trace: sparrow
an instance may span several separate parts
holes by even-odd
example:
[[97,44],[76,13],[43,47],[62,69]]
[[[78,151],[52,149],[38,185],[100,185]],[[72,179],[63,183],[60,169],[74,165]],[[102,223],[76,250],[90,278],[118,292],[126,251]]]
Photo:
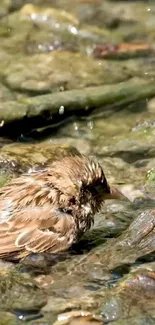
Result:
[[14,179],[0,190],[0,258],[5,258],[20,259],[32,253],[42,253],[44,252],[52,254],[59,253],[68,250],[91,226],[94,222],[94,214],[99,211],[105,199],[124,199],[124,196],[116,188],[110,188],[100,164],[96,161],[88,157],[81,155],[68,156],[55,161],[48,165],[43,169],[24,174],[19,177]]

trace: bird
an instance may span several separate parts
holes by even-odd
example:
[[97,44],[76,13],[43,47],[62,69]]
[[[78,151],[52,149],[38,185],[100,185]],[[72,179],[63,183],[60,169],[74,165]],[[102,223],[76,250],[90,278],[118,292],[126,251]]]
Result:
[[69,155],[58,159],[48,164],[44,168],[24,174],[12,180],[2,188],[0,190],[0,258],[3,259],[11,258],[13,260],[19,260],[33,253],[45,253],[54,254],[66,251],[81,238],[81,236],[94,224],[94,214],[100,210],[105,199],[124,199],[123,194],[119,192],[115,187],[110,187],[107,181],[102,168],[98,161],[89,157],[80,154],[78,155]]

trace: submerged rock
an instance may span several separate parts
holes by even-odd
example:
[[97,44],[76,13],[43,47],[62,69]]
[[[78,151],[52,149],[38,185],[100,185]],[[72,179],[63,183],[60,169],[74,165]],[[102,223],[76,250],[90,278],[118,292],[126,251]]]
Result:
[[60,277],[60,273],[63,269],[64,274],[70,274],[70,284],[73,278],[75,282],[75,276],[79,275],[82,270],[83,272],[83,279],[88,279],[90,281],[93,274],[93,272],[91,276],[91,270],[93,270],[95,266],[101,265],[103,270],[113,270],[124,265],[129,265],[133,263],[138,259],[144,256],[153,252],[155,248],[154,237],[154,227],[155,223],[154,218],[155,210],[147,210],[141,213],[122,234],[118,238],[114,239],[108,239],[107,242],[101,245],[93,250],[88,254],[78,259],[76,258],[66,264],[62,262],[61,264],[57,266],[52,268],[53,275],[55,280]]
[[132,316],[134,317],[129,317],[129,319],[123,319],[116,321],[115,321],[109,324],[116,325],[154,325],[155,321],[155,318],[150,316]]
[[151,158],[155,156],[155,147],[153,139],[148,139],[146,138],[144,133],[143,138],[146,141],[142,141],[142,136],[140,140],[140,134],[138,139],[137,140],[135,135],[135,140],[133,134],[131,137],[129,134],[128,138],[123,139],[117,142],[116,141],[116,137],[115,142],[113,145],[109,146],[104,146],[104,147],[100,149],[100,153],[104,156],[119,157],[131,164],[139,160],[147,158]]
[[11,6],[11,0],[1,0],[0,13],[0,18],[1,18],[6,15],[7,15]]
[[[150,267],[146,267],[137,268],[124,277],[123,279],[118,281],[118,274],[122,275],[128,273],[132,264],[137,260],[149,254],[154,251],[154,211],[150,210],[140,214],[138,218],[133,221],[130,226],[121,236],[116,239],[109,240],[101,246],[92,251],[87,255],[60,263],[57,267],[52,267],[51,271],[52,283],[48,283],[47,291],[49,296],[47,305],[43,308],[43,312],[51,312],[57,314],[68,310],[81,309],[97,311],[102,314],[103,322],[109,323],[120,319],[128,320],[128,316],[133,317],[142,318],[149,314],[150,319],[154,317],[154,298],[155,292],[154,288],[155,284],[155,277],[154,270]],[[105,272],[111,270],[111,275]]]
[[[141,51],[140,58],[121,61],[103,58],[97,59],[92,57],[95,49],[113,51],[114,46],[126,51],[127,59],[130,50],[137,48],[151,49],[150,57],[154,51],[155,29],[154,10],[155,4],[137,1],[63,0],[37,0],[33,1],[3,0],[0,9],[0,44],[0,75],[1,79],[0,96],[0,133],[18,136],[23,143],[12,143],[1,138],[0,145],[0,187],[22,173],[42,168],[58,157],[78,152],[69,145],[75,145],[81,152],[97,156],[104,169],[109,182],[121,187],[133,203],[106,202],[100,214],[96,215],[94,228],[83,237],[81,241],[62,256],[31,256],[31,261],[22,261],[18,266],[0,262],[0,325],[12,325],[26,321],[31,325],[45,324],[52,325],[95,325],[105,323],[113,325],[153,325],[155,321],[154,303],[155,299],[155,272],[154,259],[155,243],[154,180],[155,151],[154,138],[154,100],[148,104],[147,99],[155,95],[154,76],[154,57],[144,58]],[[46,126],[52,126],[49,140],[34,144],[32,138],[39,139],[47,136]],[[73,123],[70,129],[68,124],[63,129],[57,128],[63,121],[68,121],[71,116]],[[23,135],[31,130],[31,134],[25,139]],[[105,86],[88,88],[93,85],[104,85]],[[79,122],[79,116],[86,118]],[[126,110],[118,112],[123,106]],[[126,81],[117,85],[118,81]],[[19,269],[27,274],[19,273]]]
[[144,270],[140,270],[136,272],[128,275],[122,280],[118,283],[115,289],[110,292],[104,300],[103,305],[101,308],[101,312],[103,319],[106,323],[119,319],[127,319],[134,316],[137,317],[145,317],[146,314],[153,318],[155,314],[154,311],[155,287],[155,273]]
[[8,311],[15,312],[19,310],[24,311],[34,310],[39,311],[42,306],[46,304],[46,299],[41,289],[38,288],[36,284],[32,281],[28,275],[23,275],[13,270],[10,271],[6,270],[1,270],[0,273],[0,310],[3,311]]
[[14,100],[16,99],[16,96],[14,92],[10,90],[5,86],[2,84],[0,84],[0,101],[2,102]]
[[1,325],[17,325],[17,320],[16,316],[8,312],[2,312],[4,311],[0,312],[0,321]]
[[48,6],[41,7],[35,6],[31,4],[27,4],[18,11],[13,12],[7,16],[7,19],[3,18],[0,23],[0,33],[1,45],[0,57],[4,59],[2,70],[7,59],[6,52],[9,60],[11,53],[21,58],[18,54],[29,54],[45,52],[46,53],[55,50],[69,49],[71,51],[77,51],[91,52],[94,43],[100,43],[106,40],[110,42],[116,39],[121,39],[118,35],[113,34],[106,29],[94,27],[90,25],[86,26],[80,23],[76,15],[72,14],[65,10],[52,8]]
[[66,90],[78,88],[83,88],[89,86],[94,86],[118,82],[129,79],[130,73],[128,70],[124,70],[120,65],[112,63],[114,62],[97,61],[90,57],[77,53],[72,53],[65,51],[56,51],[46,54],[36,54],[32,56],[26,56],[11,62],[7,67],[2,74],[5,82],[10,88],[16,90],[42,93],[58,91],[61,89]]

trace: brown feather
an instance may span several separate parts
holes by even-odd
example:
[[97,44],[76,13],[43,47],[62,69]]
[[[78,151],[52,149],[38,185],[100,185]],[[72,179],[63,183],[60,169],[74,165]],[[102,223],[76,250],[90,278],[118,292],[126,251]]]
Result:
[[78,156],[74,157],[70,156],[62,159],[53,163],[45,169],[31,174],[27,174],[13,180],[0,191],[0,256],[3,257],[14,254],[17,256],[27,255],[31,252],[42,252],[47,251],[51,253],[55,253],[63,251],[67,249],[91,226],[95,212],[99,210],[104,198],[104,193],[110,193],[110,189],[100,165],[84,156]]

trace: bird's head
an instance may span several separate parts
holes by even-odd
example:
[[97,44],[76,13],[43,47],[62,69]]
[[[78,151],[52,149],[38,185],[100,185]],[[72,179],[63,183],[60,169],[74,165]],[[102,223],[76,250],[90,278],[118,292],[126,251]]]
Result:
[[97,161],[82,155],[77,156],[69,156],[62,159],[58,161],[54,162],[52,168],[54,177],[52,182],[61,194],[60,197],[60,204],[64,210],[68,210],[72,211],[80,216],[82,214],[84,218],[86,215],[94,215],[98,211],[99,211],[104,200],[111,199],[118,199],[123,200],[126,198],[116,188],[110,187],[107,181],[101,166]]

